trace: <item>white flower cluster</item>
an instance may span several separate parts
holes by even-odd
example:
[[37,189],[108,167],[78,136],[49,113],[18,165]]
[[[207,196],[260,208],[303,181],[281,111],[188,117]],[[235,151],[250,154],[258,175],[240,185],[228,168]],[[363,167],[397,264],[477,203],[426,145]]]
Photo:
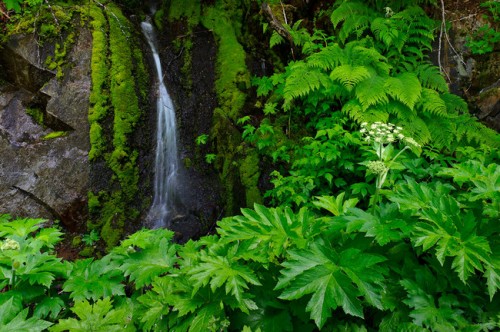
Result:
[[416,142],[413,138],[409,137],[405,137],[402,133],[403,128],[390,123],[375,122],[371,124],[366,123],[368,122],[364,122],[360,125],[362,127],[360,131],[364,137],[367,142],[374,142],[384,144],[392,143],[399,140],[404,142],[408,145],[412,145],[416,147],[420,147],[420,144]]
[[366,165],[367,167],[372,173],[380,175],[388,172],[389,171],[389,167],[382,161],[368,161]]
[[14,240],[10,239],[7,239],[1,243],[0,248],[2,251],[5,250],[19,250],[20,248],[20,246],[18,242]]
[[402,140],[405,136],[401,132],[402,128],[390,123],[386,124],[381,122],[375,122],[369,125],[366,121],[361,124],[362,129],[360,131],[363,135],[366,141],[370,142],[374,142],[384,144],[392,143],[398,140]]

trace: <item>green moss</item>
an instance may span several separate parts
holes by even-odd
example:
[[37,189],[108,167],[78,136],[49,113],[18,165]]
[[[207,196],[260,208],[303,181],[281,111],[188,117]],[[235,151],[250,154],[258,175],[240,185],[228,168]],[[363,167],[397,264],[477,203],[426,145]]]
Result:
[[[110,189],[98,194],[89,193],[89,211],[92,217],[88,224],[90,229],[100,229],[100,234],[106,245],[108,250],[115,246],[122,237],[125,223],[138,217],[138,213],[133,207],[136,202],[139,177],[137,162],[138,152],[131,147],[131,137],[141,116],[140,100],[146,100],[147,96],[148,76],[141,52],[137,45],[132,26],[115,5],[107,4],[105,12],[95,4],[91,6],[90,15],[92,19],[93,34],[92,69],[92,87],[89,114],[91,148],[88,159],[104,158],[106,164],[113,172]],[[105,133],[104,130],[112,119],[112,133]]]
[[193,165],[193,163],[191,159],[189,158],[185,158],[182,160],[185,168],[188,169],[192,167]]
[[44,136],[42,139],[47,140],[53,139],[66,136],[69,133],[66,131],[54,131]]
[[199,0],[172,0],[170,5],[168,18],[171,21],[179,20],[183,18],[188,20],[189,25],[194,26],[198,24],[200,20],[201,12],[201,5]]
[[250,75],[245,62],[246,54],[242,46],[238,41],[237,37],[237,33],[233,25],[230,14],[218,7],[208,7],[205,11],[202,20],[203,25],[214,32],[218,44],[217,63],[217,69],[216,92],[218,97],[219,103],[224,110],[226,115],[234,121],[239,118],[246,99],[246,94],[238,88],[239,86],[250,87]]
[[219,106],[214,112],[213,124],[211,135],[217,142],[218,163],[216,165],[226,192],[225,199],[226,204],[225,211],[229,214],[236,213],[240,202],[236,202],[234,198],[241,195],[240,188],[243,184],[246,203],[251,205],[262,200],[257,188],[258,172],[250,173],[249,161],[255,162],[254,158],[247,160],[240,161],[241,135],[234,124],[241,115],[246,99],[246,89],[250,87],[250,75],[246,63],[246,54],[238,39],[241,33],[241,23],[242,19],[241,4],[237,1],[232,2],[216,1],[215,6],[204,8],[201,23],[208,29],[213,31],[218,48],[217,52],[215,89]]
[[39,125],[45,128],[44,119],[45,121],[45,116],[43,112],[38,108],[32,108],[28,107],[27,109],[26,107],[26,113]]
[[71,243],[72,247],[77,247],[82,243],[82,239],[81,236],[77,236],[73,237],[73,238]]
[[93,214],[99,211],[100,207],[99,195],[96,195],[92,192],[88,192],[88,203],[89,213]]
[[103,120],[107,115],[109,110],[108,65],[107,57],[108,53],[107,30],[108,30],[106,18],[98,6],[90,6],[89,14],[91,18],[92,35],[93,41],[92,47],[91,70],[91,77],[92,87],[89,100],[90,104],[89,114],[90,132],[90,137],[91,149],[89,153],[89,161],[95,160],[103,154],[106,149],[106,143],[102,131],[102,127],[99,122]]
[[259,162],[259,157],[257,151],[253,150],[241,161],[239,169],[240,177],[241,181],[245,188],[246,198],[246,206],[253,206],[255,203],[262,204],[262,196],[258,187],[258,183],[260,175]]
[[156,27],[159,31],[162,31],[163,29],[163,23],[165,15],[165,11],[164,8],[160,8],[159,10],[155,12],[153,19]]
[[88,246],[87,246],[79,252],[79,255],[83,257],[90,257],[94,256],[94,254],[95,248]]

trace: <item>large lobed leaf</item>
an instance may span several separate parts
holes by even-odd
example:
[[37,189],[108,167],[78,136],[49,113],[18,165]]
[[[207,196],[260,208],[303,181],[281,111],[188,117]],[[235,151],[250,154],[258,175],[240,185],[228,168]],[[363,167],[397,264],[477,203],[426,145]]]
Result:
[[320,239],[316,239],[307,249],[297,250],[291,250],[289,254],[290,258],[281,265],[286,269],[281,271],[281,276],[276,286],[276,290],[283,290],[279,298],[287,300],[298,299],[308,294],[312,294],[306,308],[318,327],[322,328],[328,318],[332,316],[332,311],[340,307],[349,315],[363,317],[363,300],[382,310],[381,298],[383,275],[383,270],[378,264],[386,260],[383,256],[367,253],[355,248],[350,248],[338,253]]

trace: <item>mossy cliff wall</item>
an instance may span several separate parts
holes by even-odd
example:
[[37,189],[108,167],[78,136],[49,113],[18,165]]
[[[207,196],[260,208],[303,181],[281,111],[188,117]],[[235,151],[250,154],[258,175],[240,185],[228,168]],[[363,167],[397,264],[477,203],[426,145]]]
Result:
[[91,67],[92,83],[89,114],[91,148],[89,154],[92,169],[91,184],[92,189],[89,193],[89,207],[90,219],[88,225],[90,229],[100,229],[101,237],[109,248],[117,244],[123,235],[125,226],[130,231],[141,227],[138,220],[140,213],[147,205],[147,200],[142,199],[138,200],[140,171],[140,154],[145,152],[140,147],[150,142],[148,138],[138,142],[137,137],[148,137],[146,128],[140,127],[147,123],[148,76],[139,45],[140,35],[117,6],[112,3],[92,4],[88,6],[92,30],[93,42]]
[[[187,123],[181,118],[181,139],[190,163],[207,170],[215,168],[223,188],[223,214],[230,215],[238,212],[240,207],[263,201],[258,186],[259,174],[258,161],[246,155],[254,155],[243,147],[241,135],[241,128],[237,125],[238,119],[247,113],[252,106],[247,96],[251,90],[250,81],[251,75],[248,67],[249,55],[245,49],[244,25],[249,8],[247,1],[215,1],[207,2],[196,0],[172,0],[165,3],[160,13],[162,18],[160,27],[165,37],[166,46],[173,45],[179,55],[176,59],[181,76],[178,80],[184,91],[177,91],[174,95],[177,104],[183,103],[178,97],[183,94],[190,96],[209,93],[216,97],[211,102],[194,105],[198,110],[191,110],[206,120],[201,119],[202,124],[193,126],[193,122]],[[208,135],[208,142],[204,145],[196,146],[194,142],[198,135]],[[212,67],[211,77],[200,75],[199,66]],[[201,80],[205,82],[209,91],[199,91],[195,85]],[[208,44],[212,45],[213,53],[204,53],[198,50],[207,48]],[[216,156],[209,164],[204,160],[207,154]],[[191,130],[187,135],[182,132],[188,124]]]

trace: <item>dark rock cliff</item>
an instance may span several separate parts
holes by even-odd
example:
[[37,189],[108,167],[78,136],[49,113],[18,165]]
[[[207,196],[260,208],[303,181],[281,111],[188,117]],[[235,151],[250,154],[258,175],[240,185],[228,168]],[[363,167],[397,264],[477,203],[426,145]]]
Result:
[[72,231],[83,229],[86,221],[89,166],[87,156],[89,147],[87,115],[90,86],[90,65],[91,34],[83,28],[78,35],[75,46],[68,56],[72,66],[65,74],[63,79],[57,79],[54,72],[47,70],[43,64],[51,46],[40,48],[33,34],[12,36],[9,42],[0,51],[0,73],[2,81],[0,87],[0,213],[7,213],[21,217],[42,217],[60,220],[67,229]]

